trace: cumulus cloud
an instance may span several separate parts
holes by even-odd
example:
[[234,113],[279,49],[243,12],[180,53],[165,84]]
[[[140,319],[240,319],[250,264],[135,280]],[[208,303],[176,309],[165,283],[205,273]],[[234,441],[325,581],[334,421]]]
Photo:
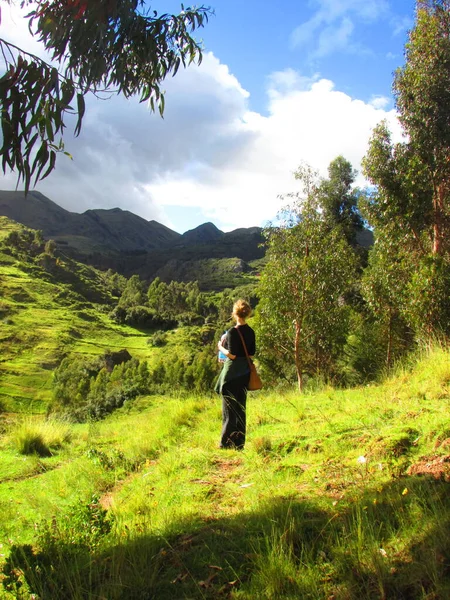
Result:
[[[270,100],[269,113],[267,117],[248,112],[243,115],[239,125],[241,145],[239,156],[230,154],[229,161],[217,170],[211,162],[203,165],[204,173],[197,169],[194,174],[187,172],[160,176],[159,180],[148,185],[149,192],[163,205],[170,205],[176,202],[184,206],[202,206],[205,214],[214,221],[220,222],[227,228],[259,224],[274,217],[281,204],[279,195],[296,189],[292,173],[301,162],[308,162],[322,174],[326,175],[328,165],[337,155],[343,154],[357,169],[365,152],[373,127],[383,119],[387,119],[396,140],[401,138],[401,130],[394,111],[385,111],[381,100],[365,103],[335,89],[333,83],[327,79],[312,80],[307,84],[305,78],[297,77],[298,89],[292,72],[275,74],[271,79],[268,93]],[[286,81],[295,84],[286,88]],[[365,184],[361,175],[358,183]],[[278,81],[282,89],[276,87]]]
[[[191,228],[180,221],[170,220],[167,215],[175,209],[192,208],[224,230],[263,224],[267,220],[273,219],[281,206],[279,195],[295,190],[296,186],[292,173],[303,160],[325,175],[329,162],[341,153],[358,169],[365,153],[372,128],[383,119],[388,120],[395,139],[400,139],[401,132],[394,110],[388,110],[384,97],[366,103],[336,89],[333,82],[318,75],[308,78],[292,69],[272,73],[267,82],[268,113],[264,115],[249,110],[249,94],[225,64],[211,53],[206,53],[201,67],[191,67],[166,82],[166,108],[164,119],[149,113],[148,108],[136,99],[126,100],[117,96],[105,101],[90,97],[81,134],[77,139],[68,134],[65,138],[66,148],[74,157],[73,161],[61,155],[58,159],[56,171],[36,188],[70,211],[81,212],[89,208],[112,208],[117,206],[131,211],[147,219],[155,219],[181,231]],[[376,4],[353,1],[353,5],[369,18]],[[15,177],[8,174],[1,187],[14,188]]]
[[370,105],[377,109],[384,109],[390,105],[391,103],[391,99],[387,97],[383,96],[373,96],[370,101]]

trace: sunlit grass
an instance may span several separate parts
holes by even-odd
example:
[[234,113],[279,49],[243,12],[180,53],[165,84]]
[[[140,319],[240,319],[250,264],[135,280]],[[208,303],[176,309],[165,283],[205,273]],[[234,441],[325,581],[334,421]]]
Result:
[[15,428],[9,433],[11,442],[15,447],[19,453],[24,455],[37,454],[40,456],[50,456],[55,452],[59,450],[70,441],[72,435],[70,426],[62,422],[45,420],[39,421],[28,418],[17,424]]
[[[51,386],[52,372],[65,355],[72,353],[79,354],[98,355],[107,350],[119,350],[126,347],[132,355],[138,358],[147,358],[151,353],[147,341],[148,336],[127,326],[119,326],[113,323],[105,312],[101,312],[95,305],[83,301],[66,284],[55,284],[25,272],[25,266],[16,260],[16,264],[0,263],[0,295],[6,300],[2,302],[2,326],[0,332],[0,348],[2,360],[0,366],[0,402],[3,410],[19,412],[44,412],[51,399]],[[73,296],[74,301],[59,301]]]
[[[244,452],[218,450],[222,406],[218,395],[198,396],[187,394],[144,397],[132,401],[103,421],[70,425],[46,420],[42,415],[51,396],[52,369],[65,353],[100,354],[105,350],[127,348],[133,356],[151,360],[166,351],[149,347],[146,333],[116,325],[89,303],[61,306],[53,298],[65,289],[44,282],[37,287],[17,268],[7,265],[11,296],[2,308],[9,316],[1,335],[2,351],[0,401],[17,416],[2,423],[0,442],[0,551],[6,561],[14,545],[28,554],[15,574],[24,581],[23,597],[82,598],[154,598],[304,599],[369,600],[385,598],[450,598],[450,580],[448,573],[450,506],[445,458],[450,454],[449,396],[450,354],[440,346],[420,357],[416,365],[401,367],[382,384],[343,390],[323,386],[308,392],[265,390],[249,395],[247,443]],[[72,507],[100,503],[113,526],[93,549],[76,544],[54,525],[59,518],[81,533],[92,524],[74,520]],[[441,480],[410,474],[409,467],[434,458],[444,460]],[[168,346],[177,346],[187,333],[181,329],[170,333]],[[40,566],[24,579],[35,558]],[[19,411],[42,414],[20,419]],[[20,598],[16,587],[5,598]],[[44,583],[53,590],[49,596]]]

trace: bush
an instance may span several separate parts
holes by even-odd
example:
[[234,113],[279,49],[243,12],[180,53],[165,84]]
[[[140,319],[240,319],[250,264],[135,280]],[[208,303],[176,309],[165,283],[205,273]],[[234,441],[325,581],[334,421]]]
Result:
[[54,451],[59,449],[71,439],[71,431],[67,424],[61,423],[54,421],[34,422],[28,421],[20,424],[11,434],[11,439],[20,454],[27,455],[36,454],[41,457],[47,457],[52,455]]
[[147,340],[147,344],[153,347],[164,347],[167,343],[167,334],[161,331],[157,332],[153,335]]

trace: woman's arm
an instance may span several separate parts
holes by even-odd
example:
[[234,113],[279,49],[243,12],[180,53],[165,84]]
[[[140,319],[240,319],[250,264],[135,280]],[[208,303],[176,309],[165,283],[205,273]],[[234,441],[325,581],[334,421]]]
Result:
[[222,345],[220,341],[219,340],[218,346],[218,350],[223,353],[226,357],[232,359],[230,360],[234,360],[236,357],[236,355],[232,354],[229,350]]

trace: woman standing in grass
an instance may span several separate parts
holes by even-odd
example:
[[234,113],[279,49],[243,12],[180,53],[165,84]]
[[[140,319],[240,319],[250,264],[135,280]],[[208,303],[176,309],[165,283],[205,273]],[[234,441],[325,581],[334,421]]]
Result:
[[244,342],[249,356],[253,356],[256,350],[254,330],[245,322],[251,313],[251,306],[244,300],[240,299],[234,303],[232,316],[237,324],[226,333],[226,341],[218,343],[219,352],[223,353],[226,357],[223,368],[215,387],[215,391],[222,395],[222,431],[220,443],[220,448],[230,448],[243,449],[245,444],[246,426],[246,400],[250,374],[249,366],[244,347]]

